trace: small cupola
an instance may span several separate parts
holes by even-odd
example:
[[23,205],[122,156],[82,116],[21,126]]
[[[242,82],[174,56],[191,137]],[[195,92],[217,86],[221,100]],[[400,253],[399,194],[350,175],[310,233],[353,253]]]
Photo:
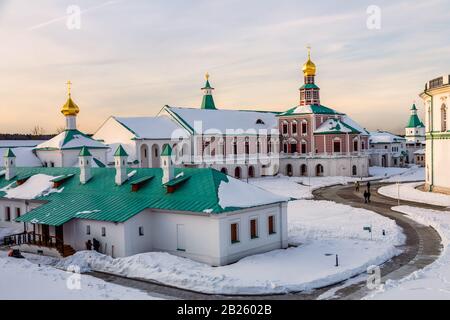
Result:
[[115,180],[116,185],[121,185],[127,181],[128,180],[127,169],[128,154],[122,146],[123,145],[119,145],[114,155],[115,167],[116,171]]
[[81,150],[79,156],[80,177],[80,183],[85,184],[91,179],[92,175],[92,169],[91,171],[92,165],[92,155],[89,151],[87,147],[84,146]]
[[169,145],[165,145],[162,153],[161,154],[161,167],[163,171],[162,183],[165,184],[174,178],[174,169],[172,161],[172,149]]
[[5,177],[6,181],[12,180],[16,175],[16,157],[14,153],[11,148],[8,148],[5,153],[4,156]]

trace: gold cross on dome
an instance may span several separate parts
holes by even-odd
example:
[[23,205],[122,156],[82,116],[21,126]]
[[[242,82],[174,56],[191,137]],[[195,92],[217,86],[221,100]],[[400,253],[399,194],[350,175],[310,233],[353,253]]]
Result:
[[311,49],[311,45],[309,43],[306,47],[308,51],[308,58],[310,58]]
[[206,80],[209,80],[210,75],[209,75],[208,71],[205,75]]
[[70,97],[71,93],[71,88],[72,82],[70,80],[66,83],[67,85],[68,94]]

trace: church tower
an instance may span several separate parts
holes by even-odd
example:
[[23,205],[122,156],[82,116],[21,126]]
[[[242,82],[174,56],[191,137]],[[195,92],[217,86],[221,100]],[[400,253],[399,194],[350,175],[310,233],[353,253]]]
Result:
[[61,110],[61,112],[66,118],[66,130],[76,130],[77,128],[76,123],[76,119],[77,115],[79,112],[79,108],[73,101],[71,97],[71,87],[72,83],[69,81],[67,82],[68,90],[68,98],[66,102],[63,106]]
[[300,106],[311,105],[320,105],[320,97],[319,93],[320,89],[316,84],[315,86],[316,65],[312,62],[311,57],[311,49],[312,48],[308,47],[308,60],[303,66],[302,70],[304,75],[304,85],[300,89]]
[[209,80],[209,75],[208,73],[205,75],[206,81],[205,87],[202,88],[204,94],[202,102],[201,109],[217,110],[216,109],[214,101],[212,94],[212,91],[215,89],[210,85]]
[[420,119],[417,113],[417,109],[415,104],[413,104],[410,110],[411,111],[411,115],[410,116],[409,121],[405,129],[405,135],[408,142],[412,142],[417,143],[425,141],[425,127],[421,120]]

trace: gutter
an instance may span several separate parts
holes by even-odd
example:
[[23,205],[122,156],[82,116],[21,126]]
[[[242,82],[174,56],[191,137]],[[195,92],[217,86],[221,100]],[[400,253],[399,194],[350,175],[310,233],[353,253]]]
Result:
[[427,89],[425,89],[424,94],[429,97],[430,97],[431,102],[430,107],[430,112],[429,117],[430,117],[429,121],[430,125],[430,130],[431,146],[430,150],[431,154],[431,180],[429,188],[429,192],[433,192],[432,191],[434,184],[434,169],[433,156],[434,152],[433,127],[433,97],[427,91]]

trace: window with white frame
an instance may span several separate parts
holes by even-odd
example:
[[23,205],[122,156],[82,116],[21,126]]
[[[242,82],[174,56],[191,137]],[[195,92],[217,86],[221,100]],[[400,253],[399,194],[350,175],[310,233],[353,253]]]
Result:
[[91,233],[91,229],[90,225],[87,225],[86,228],[86,235],[90,235]]
[[275,234],[276,232],[275,220],[275,216],[273,215],[272,215],[268,217],[268,234],[271,235]]

